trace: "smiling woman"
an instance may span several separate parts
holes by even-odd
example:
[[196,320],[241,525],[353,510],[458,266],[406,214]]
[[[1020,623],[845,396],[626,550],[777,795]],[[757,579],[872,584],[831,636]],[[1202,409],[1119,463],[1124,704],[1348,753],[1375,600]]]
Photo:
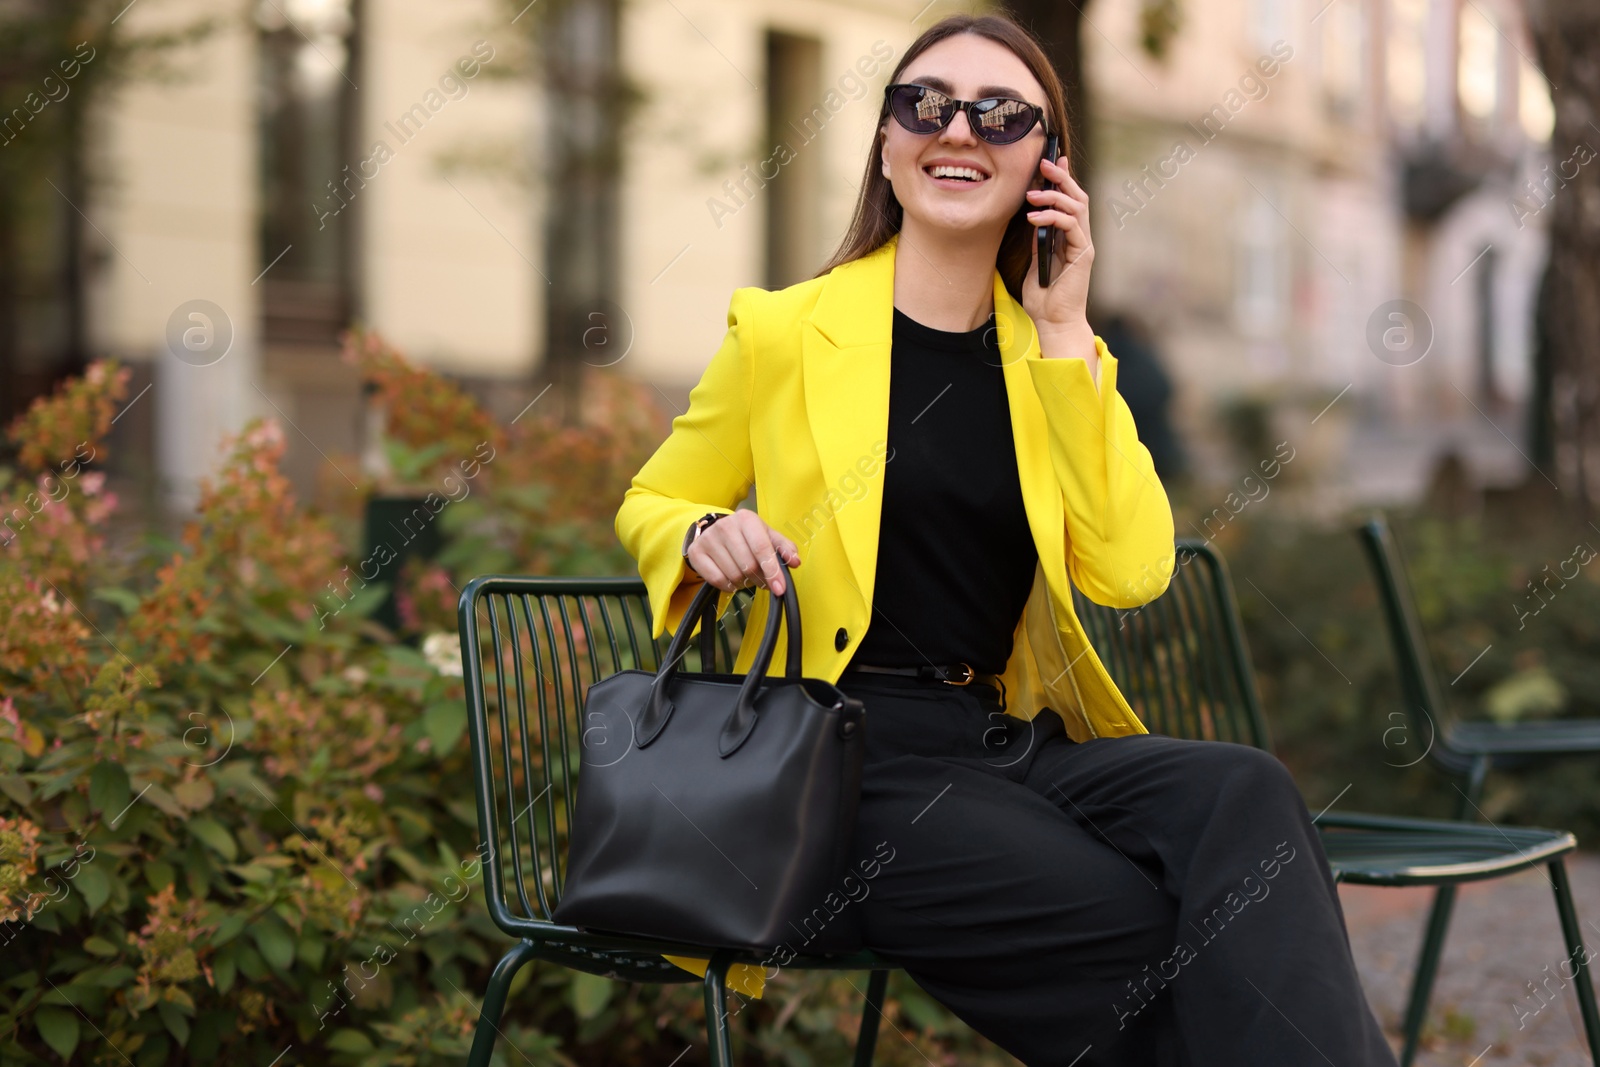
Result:
[[[1072,178],[1070,152],[1051,162],[1049,137],[1071,145],[1062,86],[1035,38],[1004,16],[945,18],[915,39],[888,79],[854,217],[840,247],[815,278],[772,292],[748,287],[733,293],[726,335],[668,438],[632,480],[614,524],[648,587],[653,636],[684,627],[689,604],[706,583],[721,591],[718,614],[750,583],[782,596],[787,573],[803,611],[801,674],[831,682],[866,706],[866,753],[847,866],[886,843],[896,857],[854,908],[866,943],[983,1035],[1028,1065],[1180,1064],[1190,1067],[1271,1067],[1323,1057],[1350,1067],[1393,1067],[1395,1060],[1358,984],[1335,888],[1310,815],[1284,765],[1259,748],[1150,735],[1102,666],[1072,608],[1074,589],[1103,606],[1136,608],[1163,593],[1174,566],[1172,510],[1117,383],[1117,360],[1085,319],[1093,247],[1087,192]],[[1317,859],[1284,868],[1274,887],[1282,906],[1253,908],[1134,1013],[1118,1003],[1145,967],[1171,956],[1179,931],[1204,922],[1238,885],[1236,873],[1280,845]],[[821,523],[811,518],[845,477],[855,491]],[[1035,262],[1040,239],[1060,269],[1041,287]],[[771,598],[756,598],[744,632],[763,632]],[[743,641],[733,672],[752,671],[758,642]],[[877,447],[894,461],[856,468]],[[805,529],[804,556],[784,532]],[[758,485],[756,509],[735,507]]]

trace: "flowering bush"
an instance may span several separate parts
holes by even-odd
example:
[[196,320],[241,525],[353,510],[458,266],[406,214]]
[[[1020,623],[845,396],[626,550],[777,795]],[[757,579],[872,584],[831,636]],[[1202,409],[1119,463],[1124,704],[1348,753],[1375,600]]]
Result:
[[[454,604],[458,586],[478,572],[631,573],[633,564],[615,543],[610,523],[629,478],[666,431],[666,418],[624,381],[598,374],[584,385],[591,405],[581,428],[528,417],[501,428],[451,384],[411,366],[373,334],[353,334],[347,349],[388,402],[389,434],[422,482],[442,484],[485,444],[473,491],[436,513],[447,545],[439,558],[406,574],[401,627],[421,639],[419,651],[367,618],[377,599],[360,590],[328,607],[359,566],[329,520],[298,505],[279,466],[285,439],[274,421],[253,422],[234,438],[175,549],[117,543],[107,530],[117,502],[101,470],[111,418],[126,394],[127,371],[105,362],[37,404],[10,428],[20,467],[0,472],[0,1053],[0,1062],[158,1065],[214,1062],[429,1065],[464,1061],[490,969],[508,944],[483,911]],[[496,1062],[670,1064],[704,1033],[698,985],[630,986],[538,962],[521,973],[502,1030]],[[850,976],[782,974],[734,1020],[753,1059],[793,1064],[842,1061],[862,1008]],[[899,975],[884,1011],[914,1045],[885,1029],[880,1064],[1005,1062]]]

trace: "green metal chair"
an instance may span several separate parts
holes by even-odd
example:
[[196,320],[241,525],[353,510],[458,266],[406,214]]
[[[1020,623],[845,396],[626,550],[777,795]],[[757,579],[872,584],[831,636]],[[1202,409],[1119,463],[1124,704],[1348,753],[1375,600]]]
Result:
[[[1460,820],[1475,821],[1483,814],[1479,807],[1488,771],[1534,767],[1553,759],[1600,756],[1600,719],[1573,719],[1505,724],[1454,719],[1449,713],[1428,652],[1400,547],[1384,515],[1375,514],[1356,531],[1375,577],[1398,670],[1409,728],[1417,737],[1427,739],[1426,759],[1451,782],[1460,796],[1456,811]],[[1421,1025],[1455,900],[1454,884],[1441,884],[1435,894],[1408,1009],[1408,1021],[1414,1016]],[[1587,991],[1588,975],[1583,974],[1584,1020],[1592,1048],[1596,1046],[1597,1023],[1593,995]],[[1552,866],[1552,880],[1560,907],[1570,910],[1570,899],[1564,867]]]
[[[495,925],[516,941],[491,973],[469,1057],[469,1067],[489,1067],[511,981],[534,958],[623,981],[653,983],[703,982],[712,1067],[730,1067],[733,1061],[726,999],[728,970],[733,963],[763,964],[760,955],[638,937],[601,935],[549,920],[561,894],[568,825],[584,727],[582,703],[591,683],[625,668],[659,669],[667,643],[652,640],[646,588],[640,579],[483,576],[463,589],[458,608],[480,839],[489,846],[483,867],[486,902]],[[870,971],[854,1064],[869,1067],[873,1057],[891,963],[868,951],[845,956],[796,956],[786,968]],[[725,670],[731,670],[736,649],[729,639],[741,635],[753,594],[745,590],[719,622],[715,638]],[[685,670],[715,669],[718,649],[705,639],[688,653]],[[665,954],[710,958],[704,980],[662,958]]]
[[[1228,572],[1221,556],[1206,541],[1179,539],[1175,572],[1167,593],[1139,609],[1117,610],[1093,604],[1074,590],[1075,609],[1097,653],[1141,720],[1153,732],[1183,738],[1230,741],[1272,750]],[[1563,934],[1575,965],[1574,984],[1593,1060],[1600,1067],[1600,1023],[1581,933],[1562,856],[1576,848],[1574,835],[1563,831],[1488,826],[1459,821],[1325,812],[1317,818],[1324,848],[1336,880],[1360,884],[1398,886],[1439,886],[1441,894],[1462,883],[1497,878],[1541,864],[1548,866]],[[1403,1026],[1402,1065],[1409,1067],[1414,1057],[1443,940],[1443,922],[1430,923]]]

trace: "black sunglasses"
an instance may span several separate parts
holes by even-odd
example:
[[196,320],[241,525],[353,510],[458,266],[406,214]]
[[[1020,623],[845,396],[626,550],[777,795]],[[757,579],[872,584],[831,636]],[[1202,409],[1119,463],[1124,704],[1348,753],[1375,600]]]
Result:
[[1008,144],[1020,140],[1044,119],[1044,108],[1027,102],[1007,97],[992,97],[974,101],[957,100],[930,87],[909,83],[897,83],[885,87],[886,107],[901,126],[916,134],[934,134],[947,127],[959,110],[966,113],[969,125],[976,136],[991,144]]

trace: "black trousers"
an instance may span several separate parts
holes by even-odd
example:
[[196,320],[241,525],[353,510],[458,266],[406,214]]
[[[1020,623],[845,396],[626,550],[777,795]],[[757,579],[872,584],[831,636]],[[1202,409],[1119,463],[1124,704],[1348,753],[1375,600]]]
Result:
[[856,903],[868,946],[904,967],[918,985],[978,1032],[1030,1067],[1324,1067],[1394,1067],[1397,1062],[1359,986],[1336,888],[1309,811],[1286,769],[1272,754],[1248,746],[1144,735],[1073,742],[1052,710],[1029,722],[1004,714],[997,690],[849,671],[838,685],[866,703],[867,756],[852,867],[874,873]]

